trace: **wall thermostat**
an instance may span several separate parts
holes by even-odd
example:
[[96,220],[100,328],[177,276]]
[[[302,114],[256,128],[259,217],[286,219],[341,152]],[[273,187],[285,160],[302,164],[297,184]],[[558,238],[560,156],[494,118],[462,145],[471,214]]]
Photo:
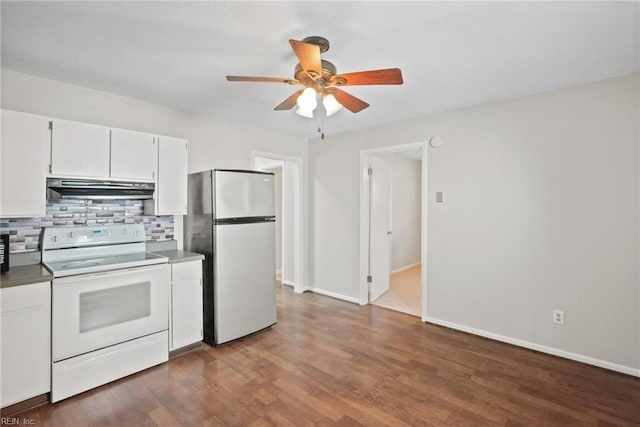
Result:
[[429,143],[431,147],[436,148],[437,148],[443,145],[444,141],[442,137],[436,136],[429,138]]

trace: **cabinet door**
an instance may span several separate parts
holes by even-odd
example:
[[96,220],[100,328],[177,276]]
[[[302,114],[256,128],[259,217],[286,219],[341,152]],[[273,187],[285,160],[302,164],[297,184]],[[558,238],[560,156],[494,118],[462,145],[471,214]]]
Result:
[[170,350],[177,349],[198,342],[202,340],[202,334],[203,320],[201,261],[197,261],[197,267],[200,271],[200,276],[187,278],[172,283],[171,322],[171,339]]
[[158,175],[156,191],[156,215],[185,215],[187,206],[187,140],[176,138],[162,136],[158,138],[159,142],[158,161]]
[[157,151],[155,137],[150,134],[120,129],[111,129],[110,160],[110,177],[118,179],[137,180],[153,182],[155,178],[157,166]]
[[37,284],[18,286],[0,290],[1,302],[1,327],[0,368],[2,374],[0,378],[0,388],[1,406],[4,407],[49,392],[50,388],[50,318],[50,281]]
[[96,178],[108,178],[109,166],[109,128],[90,124],[55,119],[52,123],[51,173],[55,176],[62,176]]
[[6,110],[2,110],[1,142],[0,151],[0,217],[4,218],[13,217],[39,217],[45,215],[46,197],[46,176],[49,157],[49,121],[46,117],[30,114]]

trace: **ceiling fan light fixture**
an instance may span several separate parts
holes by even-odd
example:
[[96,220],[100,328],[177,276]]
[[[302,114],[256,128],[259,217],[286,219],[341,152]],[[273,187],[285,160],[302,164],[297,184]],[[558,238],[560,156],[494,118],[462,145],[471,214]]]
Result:
[[357,113],[369,107],[369,104],[341,89],[341,87],[364,85],[398,85],[403,84],[402,71],[398,68],[379,69],[341,74],[337,74],[337,69],[333,63],[321,58],[321,54],[327,51],[329,47],[328,39],[318,36],[310,36],[301,41],[290,39],[289,43],[298,61],[294,69],[294,78],[288,78],[243,76],[226,75],[227,81],[246,82],[266,82],[283,83],[298,86],[297,90],[273,109],[277,111],[291,110],[297,105],[297,113],[303,117],[313,118],[313,112],[318,106],[318,96],[322,96],[324,110],[323,115],[330,116],[334,114],[343,107],[353,113]]
[[325,108],[327,116],[327,117],[331,116],[341,109],[343,106],[336,99],[332,94],[328,94],[324,96],[323,100],[323,104]]
[[299,109],[312,114],[313,110],[317,107],[316,92],[313,88],[306,88],[300,96],[298,97],[297,102]]
[[309,118],[313,118],[313,110],[305,109],[299,107],[296,111],[296,115],[297,114],[303,117]]

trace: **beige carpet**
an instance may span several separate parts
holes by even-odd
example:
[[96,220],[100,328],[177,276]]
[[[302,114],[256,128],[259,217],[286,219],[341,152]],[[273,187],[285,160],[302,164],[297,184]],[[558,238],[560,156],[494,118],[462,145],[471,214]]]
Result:
[[390,289],[372,303],[374,305],[417,316],[421,316],[421,264],[411,268],[395,273],[390,276]]

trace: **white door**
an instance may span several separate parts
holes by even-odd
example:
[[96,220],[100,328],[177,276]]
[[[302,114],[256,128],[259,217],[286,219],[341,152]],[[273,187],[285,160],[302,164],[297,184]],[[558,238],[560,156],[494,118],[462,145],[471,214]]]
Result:
[[185,215],[187,208],[187,140],[171,137],[161,136],[157,138],[159,142],[158,161],[158,174],[156,194],[156,215]]
[[370,295],[369,302],[376,300],[389,289],[389,283],[391,256],[391,169],[384,161],[377,157],[369,156],[369,165],[372,171],[369,182],[370,188],[370,196],[369,200],[370,206],[370,272],[372,280],[370,284]]
[[46,197],[46,176],[49,159],[50,145],[49,121],[47,117],[6,110],[2,110],[1,134],[0,195],[0,217],[4,218],[15,217],[40,217],[45,215]]
[[172,264],[171,320],[170,327],[171,331],[170,338],[170,350],[174,350],[202,340],[203,316],[202,260]]
[[1,339],[0,352],[0,401],[2,408],[45,393],[50,390],[50,370],[51,366],[50,351],[50,333],[51,311],[50,282],[41,283],[0,289],[0,335]]
[[72,176],[98,178],[108,177],[109,161],[109,128],[102,126],[56,119],[52,121],[51,174],[55,176]]
[[145,133],[119,129],[111,129],[111,140],[110,145],[111,149],[110,174],[111,178],[131,180],[137,180],[154,182],[157,166],[157,151],[156,142],[154,135]]
[[52,358],[54,362],[153,333],[168,329],[169,305],[170,267],[166,264],[121,270],[111,272],[73,276],[54,279],[52,289]]

